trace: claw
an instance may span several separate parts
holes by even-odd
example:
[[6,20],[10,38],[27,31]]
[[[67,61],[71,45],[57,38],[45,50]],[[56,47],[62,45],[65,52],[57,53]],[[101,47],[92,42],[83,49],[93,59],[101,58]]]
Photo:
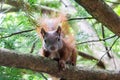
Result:
[[60,60],[59,62],[59,66],[60,72],[62,70],[63,72],[66,68],[65,61],[64,60]]

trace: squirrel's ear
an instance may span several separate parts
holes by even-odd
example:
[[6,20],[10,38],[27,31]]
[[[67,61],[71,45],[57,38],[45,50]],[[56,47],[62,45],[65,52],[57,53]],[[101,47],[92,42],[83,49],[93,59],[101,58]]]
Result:
[[42,28],[41,29],[41,33],[43,37],[46,35],[46,31]]
[[59,25],[56,31],[58,34],[61,34],[61,27]]

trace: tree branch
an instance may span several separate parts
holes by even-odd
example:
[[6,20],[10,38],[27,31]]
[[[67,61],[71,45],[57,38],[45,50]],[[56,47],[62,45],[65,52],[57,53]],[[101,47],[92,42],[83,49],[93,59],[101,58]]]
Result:
[[78,20],[89,19],[95,19],[92,17],[85,17],[81,18],[71,18],[66,21]]
[[[103,40],[104,44],[104,46],[107,52],[107,56],[111,59],[112,57],[109,51],[108,50],[107,44],[106,40]],[[102,37],[103,39],[106,38],[104,26],[101,24],[102,32]]]
[[76,45],[87,43],[94,42],[104,41],[112,38],[116,37],[116,35],[114,35],[110,37],[97,40],[84,41],[85,42],[76,43]]
[[17,8],[4,8],[0,10],[1,13],[6,13],[13,12],[17,12],[21,9]]
[[6,36],[0,37],[0,39],[5,38],[11,37],[11,36],[24,33],[29,32],[34,30],[36,29],[29,29],[31,30],[26,30],[13,33],[11,33],[11,34]]
[[37,38],[33,43],[32,47],[31,48],[30,53],[33,53],[36,46],[36,44],[38,40]]
[[105,0],[75,0],[78,4],[82,5],[92,16],[105,25],[107,25],[105,26],[117,35],[120,36],[120,17],[112,10],[113,9],[109,7],[104,1]]
[[96,70],[94,69],[92,70],[88,68],[76,67],[74,67],[70,66],[68,70],[68,68],[64,71],[59,72],[58,65],[56,61],[51,60],[47,58],[39,57],[41,56],[36,56],[25,54],[18,53],[10,50],[4,49],[0,49],[0,65],[5,66],[20,68],[30,69],[31,70],[39,72],[44,72],[58,77],[62,77],[67,79],[70,80],[96,80],[94,79],[99,80],[118,80],[120,79],[120,75],[119,72],[110,71],[100,70]]

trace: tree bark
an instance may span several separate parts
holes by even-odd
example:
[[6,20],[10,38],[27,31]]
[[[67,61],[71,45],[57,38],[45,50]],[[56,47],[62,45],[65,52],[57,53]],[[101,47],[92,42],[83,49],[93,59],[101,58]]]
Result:
[[120,17],[112,10],[113,9],[109,7],[104,1],[105,0],[75,0],[76,2],[85,8],[88,12],[89,13],[95,18],[99,21],[105,25],[107,25],[105,26],[117,35],[120,36]]
[[39,56],[35,56],[31,55],[18,53],[10,50],[4,49],[0,49],[0,65],[2,66],[6,66],[19,68],[23,68],[28,69],[39,72],[43,72],[53,75],[57,77],[62,77],[67,79],[68,80],[119,80],[120,78],[120,73],[118,72],[111,71],[99,70],[91,69],[87,68],[77,67],[69,66],[69,68],[68,68],[64,71],[59,71],[57,62],[49,59],[48,58],[44,58]]

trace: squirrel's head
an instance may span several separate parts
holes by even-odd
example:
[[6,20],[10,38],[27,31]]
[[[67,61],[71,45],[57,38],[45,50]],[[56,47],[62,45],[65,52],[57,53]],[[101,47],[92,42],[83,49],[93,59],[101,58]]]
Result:
[[62,27],[58,26],[57,30],[51,31],[46,32],[42,27],[41,32],[41,34],[43,38],[43,48],[50,52],[56,52],[63,47],[63,44],[61,34],[61,28]]

